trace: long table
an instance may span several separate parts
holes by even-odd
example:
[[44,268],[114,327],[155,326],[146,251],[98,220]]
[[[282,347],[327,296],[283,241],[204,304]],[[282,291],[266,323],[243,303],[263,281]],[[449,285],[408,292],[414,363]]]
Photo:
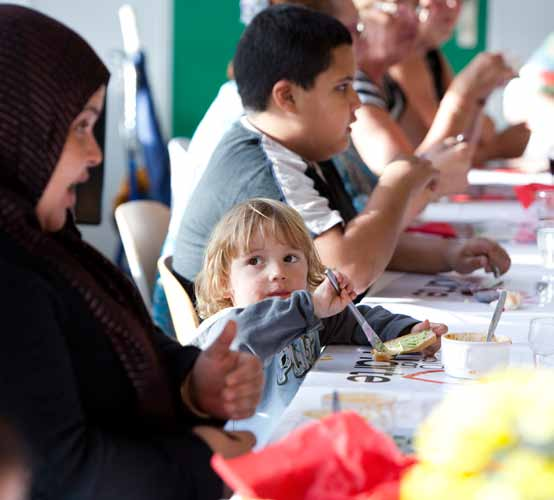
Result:
[[[444,373],[439,354],[436,360],[422,360],[419,355],[401,356],[390,362],[378,362],[373,359],[369,349],[355,346],[329,346],[305,379],[296,396],[278,422],[271,436],[271,441],[281,438],[300,425],[331,412],[333,393],[337,392],[342,408],[358,410],[377,426],[392,434],[406,450],[410,449],[413,431],[446,392],[470,389],[474,381],[451,378]],[[379,304],[393,312],[407,314],[418,318],[447,324],[450,331],[466,332],[471,331],[486,332],[493,310],[489,304],[481,303],[461,293],[460,289],[449,278],[453,275],[437,276],[386,272],[373,286],[362,302],[372,305]],[[501,278],[506,289],[523,292],[526,298],[520,309],[504,312],[496,331],[512,338],[510,365],[531,365],[532,354],[527,341],[529,322],[533,317],[554,316],[554,299],[551,286],[546,291],[539,285],[549,278],[542,267],[536,246],[507,243],[506,247],[512,259],[512,269]],[[439,203],[429,207],[423,216],[423,220],[443,220],[468,223],[485,222],[495,215],[498,222],[504,220],[515,226],[530,216],[514,202],[493,203],[460,205]],[[477,271],[471,278],[477,280],[491,280],[490,275]]]

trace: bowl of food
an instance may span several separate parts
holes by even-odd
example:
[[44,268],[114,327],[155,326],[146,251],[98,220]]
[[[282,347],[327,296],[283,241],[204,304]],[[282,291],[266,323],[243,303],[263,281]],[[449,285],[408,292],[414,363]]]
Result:
[[441,337],[441,355],[444,368],[446,374],[454,377],[471,379],[478,378],[492,370],[504,368],[509,364],[511,339],[505,336],[494,336],[491,342],[486,342],[486,334],[478,333],[447,333]]

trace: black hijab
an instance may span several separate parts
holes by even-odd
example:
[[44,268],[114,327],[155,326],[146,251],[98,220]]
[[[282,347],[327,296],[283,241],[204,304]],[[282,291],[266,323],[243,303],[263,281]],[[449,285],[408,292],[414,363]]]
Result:
[[135,288],[123,274],[98,252],[82,240],[70,214],[64,229],[55,233],[43,233],[35,213],[35,207],[48,182],[61,155],[71,124],[97,89],[108,82],[109,74],[105,66],[87,43],[73,31],[53,19],[28,8],[12,5],[0,5],[0,230],[16,243],[47,280],[60,279],[78,295],[98,323],[98,328],[108,336],[136,391],[139,409],[144,417],[162,421],[172,420],[175,414],[166,374],[150,337],[154,326]]

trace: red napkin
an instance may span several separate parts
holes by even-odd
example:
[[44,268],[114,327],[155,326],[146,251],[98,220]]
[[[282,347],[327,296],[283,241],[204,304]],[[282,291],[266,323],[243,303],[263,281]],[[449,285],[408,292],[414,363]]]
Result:
[[434,235],[441,236],[445,238],[456,238],[457,234],[456,230],[449,224],[444,222],[431,222],[418,225],[414,225],[410,226],[405,230],[408,232],[415,232]]
[[291,433],[284,439],[259,451],[228,460],[219,455],[212,457],[212,466],[230,487],[245,497],[272,500],[396,500],[399,496],[400,478],[407,469],[415,463],[415,459],[403,455],[390,437],[373,428],[361,417],[353,412],[340,412],[313,423],[308,424]]
[[528,208],[533,202],[538,191],[545,191],[554,190],[554,185],[549,185],[536,183],[532,183],[526,185],[514,186],[514,190],[518,199],[524,208]]

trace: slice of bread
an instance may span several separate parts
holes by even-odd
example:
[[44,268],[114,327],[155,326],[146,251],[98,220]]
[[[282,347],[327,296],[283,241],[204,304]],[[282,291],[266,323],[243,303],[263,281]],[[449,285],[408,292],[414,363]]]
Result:
[[435,334],[432,330],[425,330],[421,332],[412,333],[393,339],[384,343],[387,349],[386,351],[382,352],[374,350],[373,348],[372,353],[376,361],[381,361],[388,360],[397,355],[415,352],[419,352],[423,350],[436,342],[437,338]]

